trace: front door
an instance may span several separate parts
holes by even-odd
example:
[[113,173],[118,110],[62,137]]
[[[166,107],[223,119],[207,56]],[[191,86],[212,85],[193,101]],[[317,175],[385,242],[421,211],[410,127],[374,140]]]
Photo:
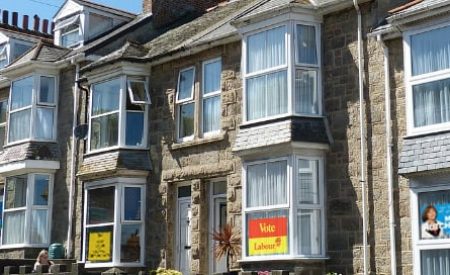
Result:
[[[191,198],[189,193],[189,196],[183,197],[178,196],[177,207],[177,228],[176,257],[177,267],[180,272],[184,275],[190,275],[191,239],[191,216],[192,218],[191,209]],[[181,193],[179,189],[179,194]],[[179,188],[186,187],[184,186]]]
[[[215,182],[212,187],[211,194],[210,220],[210,232],[218,231],[226,225],[227,221],[227,214],[226,191],[226,182]],[[217,259],[215,257],[215,246],[216,242],[211,239],[210,251],[210,273],[219,273],[227,271],[226,262],[226,258],[224,257]]]

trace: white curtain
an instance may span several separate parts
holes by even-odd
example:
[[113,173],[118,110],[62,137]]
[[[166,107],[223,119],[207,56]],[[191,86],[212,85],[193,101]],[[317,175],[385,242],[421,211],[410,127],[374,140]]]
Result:
[[414,108],[414,116],[415,126],[417,127],[441,123],[450,121],[450,79],[447,79],[414,86],[413,88]]
[[305,255],[317,255],[321,254],[321,225],[320,210],[299,210],[297,218],[297,222],[298,238],[298,242],[297,246],[300,250],[300,254]]
[[214,62],[205,64],[204,69],[204,82],[203,93],[204,95],[212,92],[216,92],[221,90],[220,84],[221,82],[221,61],[216,61]]
[[37,108],[35,124],[35,130],[36,138],[46,140],[51,140],[53,139],[54,119],[54,109],[52,108]]
[[216,131],[220,129],[220,124],[221,106],[220,94],[219,96],[211,97],[204,99],[203,104],[203,131],[204,133],[209,132]]
[[52,77],[42,77],[41,75],[40,80],[40,85],[39,100],[40,102],[49,103],[55,103],[55,79]]
[[249,36],[247,42],[247,53],[248,57],[247,62],[247,73],[250,73],[282,65],[286,63],[285,40],[286,26],[283,26],[265,31]]
[[94,85],[93,89],[92,110],[92,115],[97,115],[119,109],[120,91],[120,79],[115,79],[107,82],[102,83]]
[[247,92],[246,100],[247,116],[247,120],[252,120],[264,117],[266,116],[266,96],[265,91],[266,87],[266,76],[264,75],[262,76],[248,79],[246,88]]
[[31,219],[32,220],[31,225],[31,243],[35,244],[39,244],[46,243],[48,242],[47,217],[47,209],[41,209],[37,210],[34,210],[30,213],[32,214]]
[[412,69],[412,75],[418,75],[428,73],[450,68],[450,25],[442,28],[436,29],[415,35],[411,36],[411,47]]
[[317,169],[318,165],[318,161],[303,160],[299,160],[298,185],[298,193],[297,195],[299,204],[315,204],[319,203],[319,196],[318,177],[318,173]]
[[11,106],[11,110],[13,110],[27,106],[31,105],[32,92],[33,84],[33,77],[29,77],[18,81],[14,81],[12,85]]
[[9,142],[12,142],[28,138],[30,137],[30,119],[31,109],[27,109],[22,111],[16,112],[10,114],[9,140]]
[[304,70],[296,70],[295,83],[295,109],[296,113],[307,114],[318,114],[318,107],[317,84],[317,71],[313,70],[308,71]]
[[20,244],[24,243],[24,237],[25,215],[25,211],[17,211],[13,212],[5,213],[4,214],[3,244]]
[[450,274],[450,250],[421,250],[421,261],[422,267],[421,274],[432,275],[444,275]]
[[251,165],[247,166],[247,207],[270,206],[284,204],[287,202],[287,161],[280,161],[265,164]]
[[297,33],[296,31],[297,39],[297,63],[308,64],[312,64],[316,65],[318,62],[317,53],[316,38],[315,27],[307,25],[297,25]]
[[266,91],[267,95],[267,115],[270,116],[281,114],[287,112],[288,103],[287,79],[287,75],[286,71],[279,72],[267,75]]

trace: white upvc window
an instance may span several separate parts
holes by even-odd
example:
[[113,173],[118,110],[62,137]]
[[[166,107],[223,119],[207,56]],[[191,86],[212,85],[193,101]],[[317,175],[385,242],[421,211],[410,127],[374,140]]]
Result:
[[179,74],[178,81],[176,98],[177,110],[177,138],[181,141],[190,140],[194,138],[195,110],[194,92],[195,72],[195,67],[190,67],[180,71]]
[[217,133],[220,131],[221,115],[221,82],[222,62],[220,58],[213,59],[203,62],[202,67],[202,131],[204,136],[207,135]]
[[306,157],[294,155],[288,157],[245,163],[243,175],[244,184],[243,207],[244,211],[243,218],[244,231],[243,244],[243,260],[252,260],[306,258],[325,258],[325,227],[324,178],[323,157]]
[[316,23],[309,23],[293,21],[288,22],[245,34],[243,42],[244,94],[244,122],[253,122],[290,115],[311,116],[321,116],[321,69],[320,46],[320,25]]
[[409,135],[413,135],[426,133],[450,129],[450,25],[440,25],[429,28],[414,31],[406,32],[404,37],[405,71],[405,79],[407,91],[407,127]]
[[448,186],[435,184],[429,184],[434,181],[432,179],[426,182],[414,182],[410,192],[411,196],[411,208],[414,261],[414,275],[427,275],[450,274],[450,190]]
[[6,126],[8,107],[8,100],[6,99],[2,99],[4,100],[0,100],[0,150],[2,150],[6,140]]
[[60,21],[56,23],[55,30],[60,33],[60,38],[59,45],[70,48],[76,47],[82,43],[83,39],[83,34],[81,26],[80,15],[79,14]]
[[144,263],[144,244],[145,228],[144,224],[145,210],[145,179],[126,179],[119,178],[87,183],[85,190],[85,214],[84,249],[83,257],[87,267],[124,266],[142,266]]
[[4,44],[0,44],[0,69],[4,68],[9,63],[8,60],[8,44],[6,43],[2,43]]
[[43,141],[52,141],[56,140],[56,120],[57,98],[57,77],[44,75],[31,75],[21,79],[14,80],[11,86],[8,119],[8,144],[12,144],[28,140]]
[[146,148],[147,144],[148,107],[150,100],[148,89],[148,80],[144,77],[133,77],[121,76],[116,78],[101,82],[96,83],[91,86],[90,107],[89,148],[89,152],[118,148]]
[[50,243],[52,199],[53,187],[53,174],[28,174],[8,177],[6,178],[5,197],[3,204],[2,248],[17,247],[23,246],[32,247],[47,247]]

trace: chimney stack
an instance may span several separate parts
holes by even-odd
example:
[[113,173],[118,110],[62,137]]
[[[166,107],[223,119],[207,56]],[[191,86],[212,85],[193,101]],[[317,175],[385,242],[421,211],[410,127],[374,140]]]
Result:
[[18,12],[13,12],[12,15],[12,24],[14,27],[18,27]]
[[44,19],[42,25],[42,32],[44,33],[48,33],[48,29],[49,21],[46,19]]
[[3,10],[2,15],[2,23],[8,25],[9,23],[9,14],[8,10]]
[[34,18],[33,30],[37,32],[39,31],[40,21],[40,19],[38,15],[34,15],[33,19]]
[[22,27],[24,30],[28,30],[29,18],[29,16],[27,15],[23,15]]

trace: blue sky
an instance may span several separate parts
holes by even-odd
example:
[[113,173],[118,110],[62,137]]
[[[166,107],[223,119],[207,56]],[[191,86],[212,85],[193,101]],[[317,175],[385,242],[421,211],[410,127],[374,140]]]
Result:
[[[30,16],[30,19],[34,14],[38,14],[39,17],[45,19],[51,19],[58,9],[66,0],[0,0],[0,10],[18,11],[20,19],[25,14]],[[116,8],[128,11],[135,13],[140,13],[142,6],[142,0],[92,0],[90,1],[95,2]]]

